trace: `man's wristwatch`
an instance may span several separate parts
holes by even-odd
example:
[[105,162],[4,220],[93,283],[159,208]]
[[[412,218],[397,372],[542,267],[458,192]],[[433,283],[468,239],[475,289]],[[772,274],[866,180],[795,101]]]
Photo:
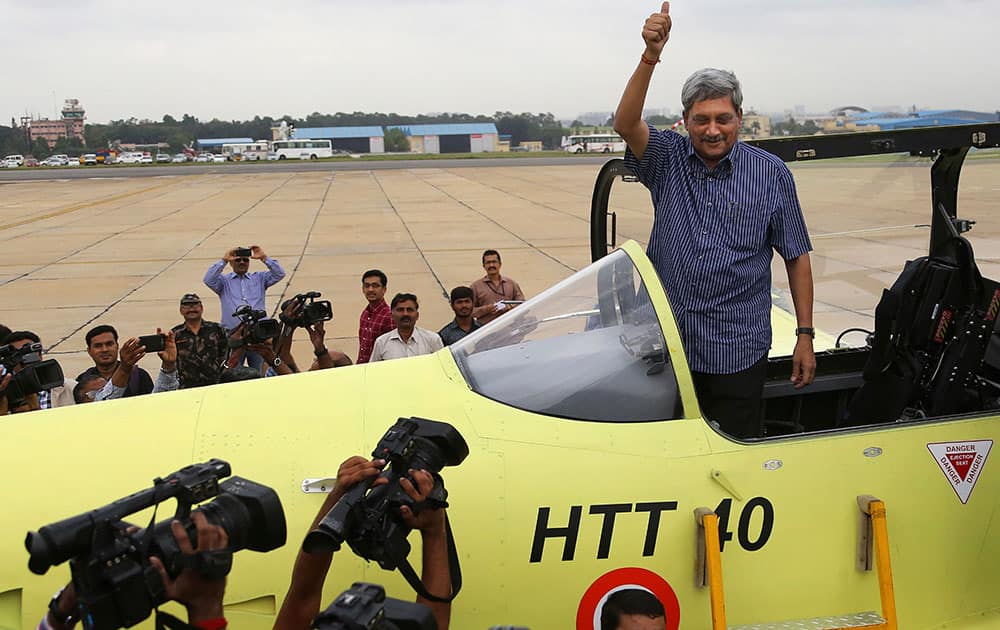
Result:
[[796,336],[804,334],[809,335],[813,340],[815,337],[815,329],[812,327],[797,327],[795,331]]
[[48,611],[52,618],[55,622],[64,625],[70,625],[75,621],[73,611],[66,613],[61,612],[59,608],[59,601],[64,589],[60,589],[51,599],[48,606]]
[[322,348],[314,350],[314,353],[317,358],[322,356],[328,353],[328,349],[325,347]]
[[282,364],[282,360],[279,356],[275,356],[274,360],[271,363],[272,367],[276,368]]

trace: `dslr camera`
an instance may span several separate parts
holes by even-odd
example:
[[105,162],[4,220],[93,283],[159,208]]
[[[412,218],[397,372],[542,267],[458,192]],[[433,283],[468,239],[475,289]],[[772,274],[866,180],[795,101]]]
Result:
[[280,334],[280,325],[278,321],[272,318],[268,318],[265,311],[254,309],[245,303],[234,311],[233,316],[239,318],[243,326],[243,345],[264,343]]
[[[399,508],[405,505],[416,513],[424,509],[439,509],[447,506],[447,491],[439,474],[443,467],[459,465],[469,454],[468,444],[451,424],[413,417],[399,419],[380,440],[372,453],[373,458],[386,460],[386,467],[378,476],[388,478],[388,483],[373,487],[374,478],[361,482],[346,492],[304,541],[303,548],[307,553],[327,553],[339,550],[345,541],[357,555],[370,561],[376,561],[383,569],[391,571],[398,567],[414,589],[429,599],[436,599],[426,593],[406,559],[411,548],[407,538],[411,530],[400,517]],[[424,505],[416,505],[398,482],[412,470],[425,470],[433,475],[434,485]],[[452,572],[456,595],[460,582],[460,569],[455,565]],[[458,562],[449,528],[449,556]]]
[[41,343],[28,343],[18,348],[10,344],[0,346],[0,362],[12,377],[7,387],[0,395],[5,395],[11,408],[20,406],[28,395],[34,394],[63,385],[64,377],[61,367],[54,359],[41,360],[42,347]]
[[[149,616],[153,609],[166,601],[165,588],[158,572],[149,560],[150,555],[160,558],[172,578],[189,566],[209,579],[222,579],[231,569],[232,553],[244,549],[265,552],[285,545],[286,523],[280,499],[273,489],[239,477],[232,477],[220,483],[220,479],[231,475],[230,465],[225,461],[213,459],[205,463],[189,465],[163,478],[157,478],[151,488],[132,494],[100,508],[47,525],[27,534],[25,545],[30,555],[28,565],[31,572],[42,575],[51,567],[69,560],[81,618],[87,630],[108,630],[133,626]],[[129,525],[120,519],[171,498],[177,499],[177,510],[174,517],[183,524],[193,546],[197,546],[197,530],[190,517],[193,504],[214,500],[197,508],[209,523],[222,527],[228,535],[228,549],[185,556],[180,552],[168,520],[150,524],[148,528],[129,533]]]
[[386,597],[383,586],[369,583],[355,582],[351,588],[340,594],[330,606],[315,618],[312,627],[317,630],[438,630],[438,625],[429,608],[424,605]]
[[282,323],[302,328],[323,321],[333,320],[333,312],[331,302],[327,300],[316,302],[316,298],[321,297],[321,292],[311,291],[306,293],[297,295],[282,304],[282,311],[291,303],[296,302],[300,305],[296,318],[286,317],[283,312],[280,316]]

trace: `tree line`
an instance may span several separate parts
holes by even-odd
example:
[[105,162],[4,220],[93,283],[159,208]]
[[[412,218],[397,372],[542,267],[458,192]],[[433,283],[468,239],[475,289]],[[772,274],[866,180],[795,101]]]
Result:
[[[252,120],[238,121],[211,120],[204,122],[189,114],[176,118],[168,114],[159,121],[142,121],[134,118],[110,121],[106,124],[89,124],[84,127],[85,142],[74,139],[62,139],[52,146],[40,139],[30,144],[23,129],[0,126],[0,154],[31,154],[40,159],[56,153],[75,154],[113,147],[115,143],[132,144],[168,143],[172,152],[179,152],[199,138],[248,137],[254,139],[271,139],[271,128],[284,121],[298,128],[317,127],[379,126],[469,123],[494,123],[501,135],[510,135],[512,147],[524,141],[541,141],[547,149],[559,148],[562,137],[587,127],[576,121],[568,129],[550,113],[515,113],[508,111],[498,111],[492,116],[457,113],[407,115],[362,112],[326,114],[315,112],[303,118],[297,118],[287,115],[278,118],[255,116]],[[400,134],[388,134],[386,145],[387,150],[406,150],[405,138]]]

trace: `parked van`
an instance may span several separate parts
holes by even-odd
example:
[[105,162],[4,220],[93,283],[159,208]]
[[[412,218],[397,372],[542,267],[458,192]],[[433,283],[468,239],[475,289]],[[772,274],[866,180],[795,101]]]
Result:
[[142,161],[143,153],[139,152],[125,152],[118,155],[116,163],[123,164],[140,164]]
[[13,154],[5,157],[4,160],[5,163],[16,162],[16,166],[23,166],[24,162],[24,156],[17,154]]

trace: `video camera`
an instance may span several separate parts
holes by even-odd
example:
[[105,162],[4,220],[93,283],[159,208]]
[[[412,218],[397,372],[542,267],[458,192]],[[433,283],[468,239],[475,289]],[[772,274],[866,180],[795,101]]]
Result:
[[54,359],[41,360],[42,347],[41,343],[29,343],[17,348],[10,344],[0,346],[0,362],[12,376],[10,383],[2,393],[6,397],[11,408],[20,406],[28,395],[34,394],[63,385],[64,376],[60,365]]
[[331,301],[318,301],[314,300],[322,295],[319,291],[311,291],[306,293],[297,295],[282,304],[282,310],[291,302],[297,302],[300,306],[297,317],[291,318],[281,314],[280,318],[283,323],[299,327],[305,327],[323,321],[333,320],[333,313]]
[[[411,530],[400,517],[399,508],[407,505],[415,514],[424,509],[439,509],[447,506],[447,491],[439,474],[443,467],[459,465],[469,454],[468,446],[461,434],[450,424],[419,418],[399,418],[380,440],[372,453],[373,457],[387,461],[386,467],[378,476],[388,478],[388,483],[373,487],[374,478],[361,482],[345,493],[304,541],[303,548],[307,553],[327,553],[339,550],[345,540],[356,554],[370,561],[374,560],[385,570],[399,569],[417,592],[431,600],[440,599],[426,593],[406,559],[411,548],[407,538]],[[424,505],[416,505],[398,482],[412,470],[425,470],[433,475],[434,485]],[[452,564],[453,597],[460,589],[460,570],[449,525],[448,531],[449,559]]]
[[[87,630],[107,630],[134,625],[149,616],[153,608],[166,601],[163,581],[148,557],[155,556],[161,559],[168,573],[174,577],[190,565],[208,579],[222,579],[231,569],[232,553],[244,549],[265,552],[285,545],[286,523],[280,499],[273,489],[239,477],[232,477],[221,483],[219,479],[231,475],[230,465],[225,461],[213,459],[205,463],[189,465],[163,479],[157,478],[152,488],[132,494],[100,508],[50,524],[27,534],[25,545],[30,555],[29,569],[40,576],[50,568],[69,560],[81,618]],[[192,505],[214,497],[212,501],[197,508],[209,523],[222,527],[227,533],[229,547],[223,552],[203,552],[191,557],[180,552],[168,520],[150,524],[148,528],[130,533],[122,518],[172,498],[178,501],[174,518],[181,522],[196,547],[197,530],[190,517]]]
[[264,343],[280,334],[280,325],[278,321],[272,318],[268,318],[265,311],[255,309],[245,304],[233,311],[233,316],[239,318],[243,326],[243,345]]
[[311,627],[317,630],[438,630],[438,625],[430,609],[424,605],[386,597],[383,586],[356,581],[351,588],[341,593],[331,605],[317,616]]

